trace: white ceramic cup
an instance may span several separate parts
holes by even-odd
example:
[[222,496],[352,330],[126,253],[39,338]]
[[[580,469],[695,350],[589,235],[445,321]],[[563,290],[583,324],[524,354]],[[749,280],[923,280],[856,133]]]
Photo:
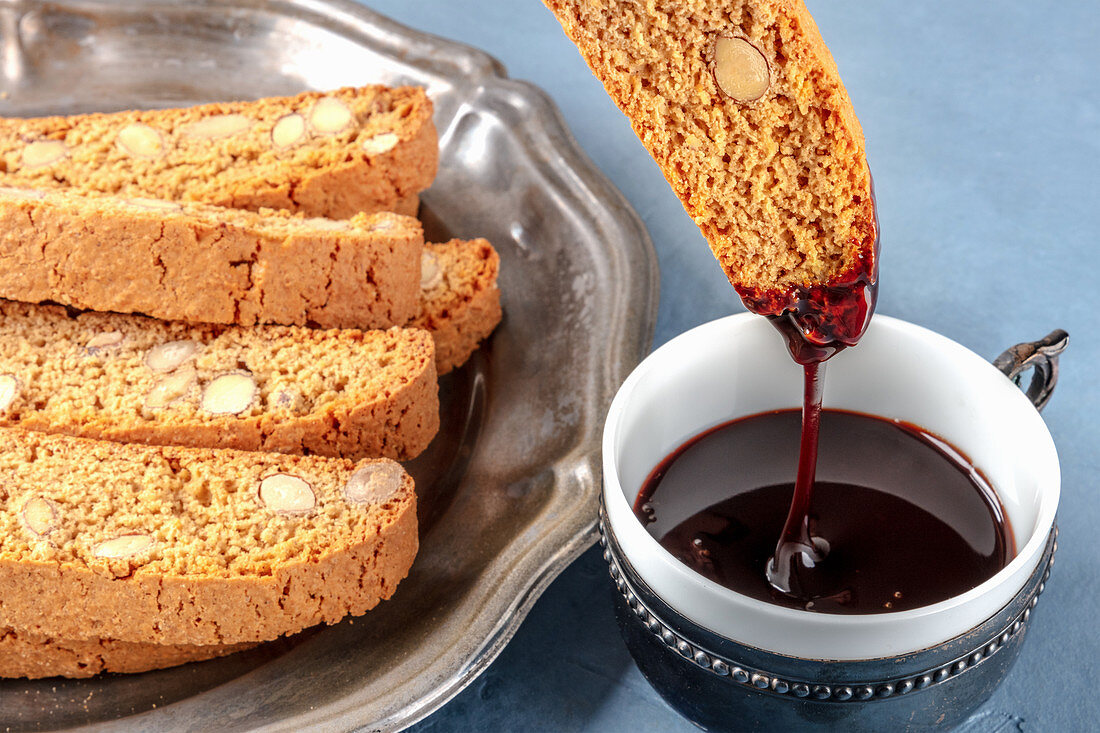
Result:
[[1052,437],[1033,405],[1020,389],[982,357],[938,334],[897,319],[876,315],[860,345],[829,360],[823,406],[907,421],[947,440],[971,459],[992,483],[1015,533],[1017,556],[992,578],[965,593],[936,604],[902,612],[865,615],[832,615],[789,609],[741,595],[695,573],[659,545],[634,515],[631,507],[646,477],[663,458],[700,432],[733,419],[767,411],[801,407],[802,373],[790,358],[780,335],[765,319],[743,313],[704,324],[669,341],[646,358],[623,383],[608,413],[603,438],[604,502],[611,533],[640,578],[688,619],[726,638],[775,653],[805,658],[842,661],[894,656],[922,650],[963,634],[997,613],[1021,589],[1038,564],[1054,522],[1060,491],[1060,470]]

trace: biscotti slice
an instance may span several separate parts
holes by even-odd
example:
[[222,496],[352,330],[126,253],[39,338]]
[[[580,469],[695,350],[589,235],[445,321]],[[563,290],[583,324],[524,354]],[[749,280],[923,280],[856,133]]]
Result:
[[613,100],[618,104],[703,233],[730,280],[751,308],[766,314],[800,300],[827,302],[830,292],[806,293],[817,286],[842,286],[875,278],[877,230],[871,182],[862,131],[831,56],[802,0],[686,0],[674,3],[641,3],[630,0],[545,0]]
[[404,323],[417,314],[423,236],[418,220],[390,213],[361,214],[348,221],[296,217],[283,212],[256,213],[198,204],[4,187],[0,192],[0,297],[30,302],[53,301],[83,309],[139,313],[164,319],[237,324],[313,325],[325,328],[375,328]]
[[40,636],[71,640],[105,638],[141,643],[203,645],[259,642],[363,613],[390,596],[408,571],[418,548],[414,484],[399,464],[384,458],[359,462],[312,456],[124,444],[0,428],[0,625]]
[[103,673],[138,673],[212,659],[252,648],[254,644],[216,645],[162,645],[101,639],[63,640],[8,628],[0,630],[0,678],[19,678],[38,679],[48,677],[87,678]]
[[422,256],[421,273],[422,302],[420,314],[408,325],[429,330],[435,341],[436,365],[439,374],[444,374],[465,362],[482,341],[488,337],[501,319],[500,293],[497,283],[499,256],[486,239],[466,240],[454,239],[444,243],[426,245]]
[[424,330],[396,328],[383,331],[327,330],[275,326],[250,328],[184,324],[116,314],[90,313],[73,316],[61,307],[0,301],[0,425],[118,441],[315,454],[353,458],[380,456],[404,459],[420,454],[439,428],[438,393],[432,339]]
[[342,219],[364,212],[407,210],[413,197],[431,184],[438,164],[438,139],[432,120],[432,105],[422,88],[369,86],[254,101],[211,104],[198,107],[26,119],[0,119],[0,183],[32,187],[62,187],[160,199],[200,201],[221,206],[248,209],[272,208],[300,212],[308,216]]
[[400,199],[392,209],[393,213],[400,214],[404,216],[416,217],[419,210],[420,200],[419,195],[414,195]]

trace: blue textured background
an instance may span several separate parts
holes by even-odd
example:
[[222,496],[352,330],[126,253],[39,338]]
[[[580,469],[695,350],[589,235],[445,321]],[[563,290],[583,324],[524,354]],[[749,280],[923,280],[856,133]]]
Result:
[[[1044,414],[1059,448],[1063,470],[1060,555],[1018,664],[992,700],[965,727],[971,732],[1100,730],[1100,633],[1096,618],[1100,589],[1100,500],[1096,491],[1099,393],[1092,369],[1100,357],[1095,333],[1100,215],[1100,9],[1093,0],[1046,3],[1021,0],[934,2],[807,0],[835,57],[864,128],[878,195],[884,241],[880,311],[932,328],[991,358],[1012,343],[1038,338],[1057,326],[1072,334],[1057,394]],[[701,237],[655,166],[548,11],[536,0],[367,0],[367,5],[413,27],[478,46],[500,59],[514,77],[533,81],[556,99],[581,146],[630,200],[648,225],[659,255],[662,274],[657,345],[692,326],[742,309]],[[471,687],[414,729],[420,733],[477,730],[558,731],[686,731],[695,729],[665,706],[635,669],[614,627],[605,568],[597,552],[589,551],[551,586],[500,658]]]

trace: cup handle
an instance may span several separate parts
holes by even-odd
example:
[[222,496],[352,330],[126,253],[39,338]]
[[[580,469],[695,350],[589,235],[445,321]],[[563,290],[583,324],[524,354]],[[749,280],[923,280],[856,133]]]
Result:
[[1033,370],[1031,381],[1025,393],[1037,410],[1041,411],[1050,399],[1058,379],[1058,356],[1067,347],[1069,336],[1064,330],[1057,329],[1039,341],[1021,343],[1007,349],[993,361],[993,365],[1019,386],[1023,373],[1030,369]]

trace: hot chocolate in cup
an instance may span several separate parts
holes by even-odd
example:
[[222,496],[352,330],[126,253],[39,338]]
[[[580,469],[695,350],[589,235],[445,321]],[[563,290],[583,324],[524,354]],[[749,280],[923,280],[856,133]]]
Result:
[[[737,418],[800,406],[802,373],[767,320],[746,314],[713,321],[674,338],[645,359],[622,385],[608,413],[603,440],[604,483],[601,528],[616,592],[620,624],[635,661],[660,694],[689,718],[711,730],[783,730],[820,723],[843,724],[851,730],[918,730],[958,723],[986,699],[1014,661],[1053,561],[1061,477],[1054,443],[1037,410],[1051,394],[1064,333],[1008,351],[994,365],[960,345],[925,328],[876,315],[860,345],[831,359],[823,406],[912,423],[952,444],[984,474],[996,492],[1014,536],[1017,555],[987,581],[941,602],[901,612],[855,615],[812,613],[748,597],[697,574],[666,551],[636,517],[631,507],[651,471],[668,455],[699,433]],[[1035,366],[1035,379],[1026,395],[1005,372]]]

